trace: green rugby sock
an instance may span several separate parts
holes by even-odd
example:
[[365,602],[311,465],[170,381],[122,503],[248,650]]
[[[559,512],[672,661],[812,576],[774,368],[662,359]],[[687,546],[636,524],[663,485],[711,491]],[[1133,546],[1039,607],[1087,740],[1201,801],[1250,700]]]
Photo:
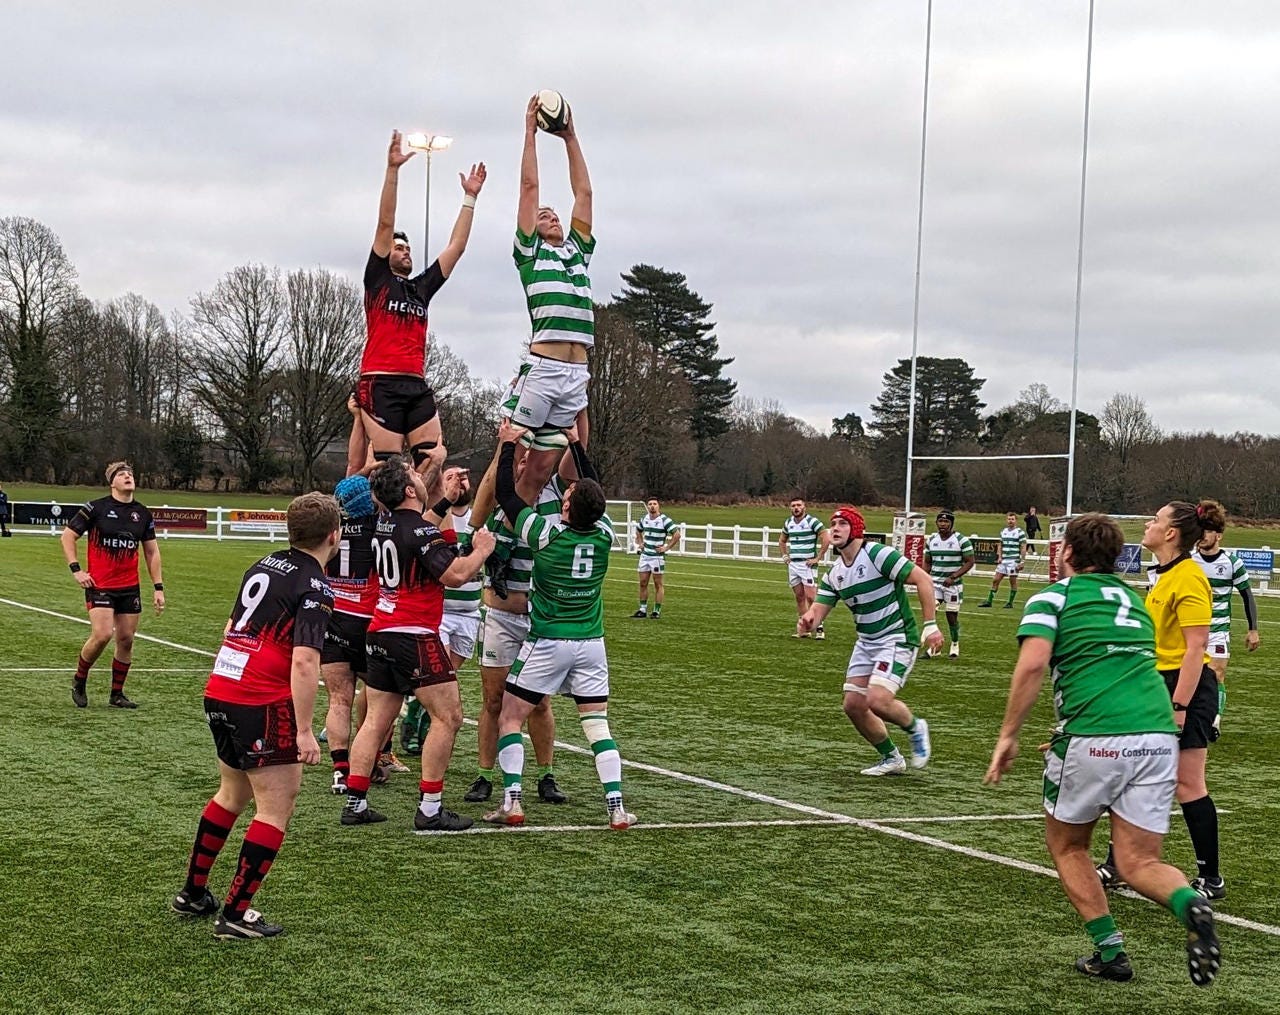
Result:
[[1169,908],[1178,921],[1189,930],[1188,914],[1190,906],[1201,898],[1197,892],[1187,885],[1174,891],[1169,901]]
[[496,770],[492,767],[488,768],[482,767],[478,767],[478,775],[492,782],[495,781]]
[[946,615],[950,636],[952,642],[958,642],[960,638],[960,627],[958,614],[949,613]]
[[993,587],[989,592],[987,597],[986,602],[989,606],[993,602],[996,592],[996,591]]
[[1227,697],[1227,693],[1225,683],[1219,681],[1218,686],[1218,715],[1225,714],[1225,706]]
[[553,765],[550,764],[546,765],[542,765],[538,766],[538,775],[539,779],[549,775],[553,775]]
[[886,758],[890,757],[898,751],[891,738],[887,737],[883,742],[873,745],[882,758]]
[[1011,604],[1014,602],[1016,595],[1016,589],[1010,588],[1008,598],[1008,603]]
[[1123,949],[1124,941],[1123,936],[1117,927],[1114,918],[1108,914],[1087,922],[1085,926],[1095,947],[1100,954],[1103,961],[1108,962],[1114,959]]

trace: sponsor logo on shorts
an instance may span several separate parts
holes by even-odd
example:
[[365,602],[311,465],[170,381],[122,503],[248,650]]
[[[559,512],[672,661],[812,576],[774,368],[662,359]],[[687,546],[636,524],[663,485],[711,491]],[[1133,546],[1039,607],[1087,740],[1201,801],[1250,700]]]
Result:
[[1091,746],[1089,750],[1089,757],[1111,760],[1116,760],[1120,758],[1162,757],[1170,756],[1173,752],[1172,747],[1153,747],[1125,748],[1121,750]]

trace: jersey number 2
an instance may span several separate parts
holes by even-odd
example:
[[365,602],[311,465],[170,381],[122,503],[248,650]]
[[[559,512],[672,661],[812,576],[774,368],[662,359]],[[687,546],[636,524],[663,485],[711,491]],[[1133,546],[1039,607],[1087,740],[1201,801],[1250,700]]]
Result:
[[1100,590],[1103,597],[1118,604],[1118,608],[1114,623],[1117,626],[1132,628],[1141,628],[1141,621],[1129,617],[1131,605],[1124,590],[1113,587],[1105,587]]

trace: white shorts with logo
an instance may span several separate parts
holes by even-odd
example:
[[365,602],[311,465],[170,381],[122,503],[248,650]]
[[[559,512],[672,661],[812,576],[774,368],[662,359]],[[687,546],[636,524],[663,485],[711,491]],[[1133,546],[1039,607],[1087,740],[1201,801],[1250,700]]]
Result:
[[474,655],[478,639],[481,618],[478,610],[467,612],[451,612],[445,609],[437,632],[441,640],[452,654],[467,659]]
[[959,609],[963,601],[963,582],[950,586],[942,585],[942,579],[934,581],[935,602],[944,605],[948,612],[954,612]]
[[581,698],[607,699],[609,691],[607,658],[603,638],[583,640],[566,640],[531,637],[525,643],[507,679],[508,686],[539,694],[563,694]]
[[651,556],[641,553],[638,560],[637,569],[638,572],[646,572],[660,575],[664,573],[665,557],[661,556]]
[[513,665],[529,633],[530,621],[528,614],[518,614],[485,607],[480,628],[481,666],[505,669]]
[[1000,561],[995,568],[996,575],[1011,576],[1017,576],[1020,562],[1021,561],[1005,559]]
[[816,586],[817,580],[817,573],[815,568],[802,561],[789,561],[788,566],[788,584],[793,588],[798,585],[803,585],[807,587]]
[[534,355],[529,362],[522,364],[501,405],[502,414],[518,425],[527,428],[551,427],[562,428],[572,426],[579,412],[587,406],[587,385],[590,375],[586,363],[569,363]]
[[1228,659],[1230,655],[1230,631],[1210,632],[1206,650],[1211,659]]
[[1047,814],[1064,823],[1076,825],[1094,822],[1108,809],[1135,826],[1160,835],[1168,833],[1176,783],[1179,751],[1177,736],[1168,732],[1106,736],[1056,736],[1045,756],[1044,793],[1043,806]]
[[918,649],[903,642],[871,643],[860,638],[855,644],[846,672],[843,691],[865,694],[867,685],[881,686],[897,694],[906,682],[918,654]]

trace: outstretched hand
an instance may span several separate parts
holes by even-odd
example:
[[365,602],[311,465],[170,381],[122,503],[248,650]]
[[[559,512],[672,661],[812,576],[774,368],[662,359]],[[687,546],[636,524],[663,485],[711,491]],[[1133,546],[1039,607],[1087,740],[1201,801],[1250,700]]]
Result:
[[531,136],[537,131],[537,114],[540,107],[539,96],[536,92],[531,98],[526,108],[525,120],[526,134]]
[[487,177],[487,172],[484,162],[472,165],[469,175],[459,172],[460,182],[465,194],[474,198],[480,193]]
[[400,131],[393,129],[388,151],[387,162],[389,168],[398,168],[414,156],[416,152],[412,150],[404,150],[402,146],[402,136]]
[[1003,775],[1010,771],[1019,753],[1019,745],[1016,738],[1001,737],[997,743],[989,766],[983,780],[984,784],[995,785],[999,783]]
[[504,418],[499,425],[498,438],[500,444],[513,443],[526,433],[525,429],[513,424],[509,418]]

